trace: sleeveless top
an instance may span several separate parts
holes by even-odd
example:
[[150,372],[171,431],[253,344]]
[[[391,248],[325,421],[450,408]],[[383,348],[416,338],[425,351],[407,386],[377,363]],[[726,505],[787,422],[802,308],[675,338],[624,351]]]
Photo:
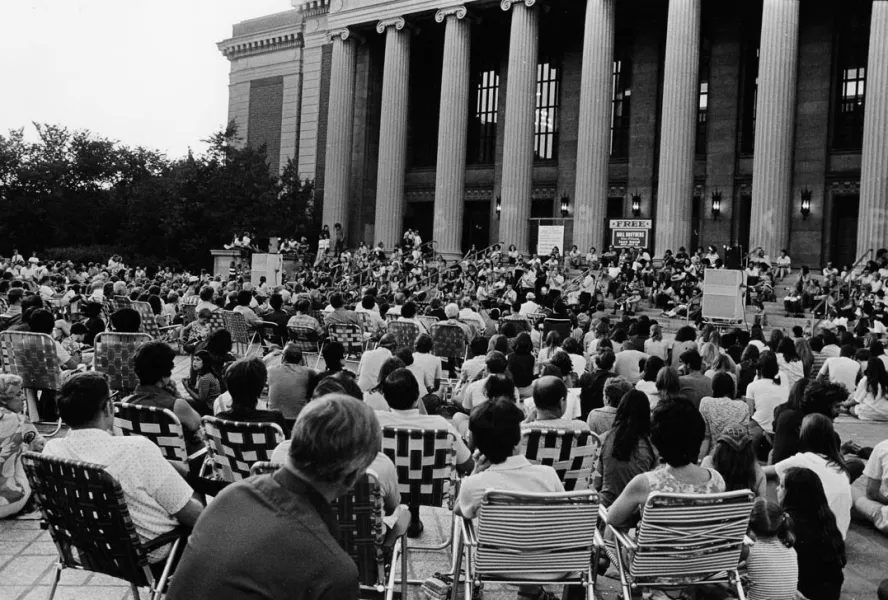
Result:
[[723,478],[716,470],[709,468],[710,477],[708,481],[700,484],[693,484],[682,482],[675,478],[667,468],[664,466],[644,474],[645,475],[651,492],[659,492],[689,494],[707,494],[725,492],[726,485]]

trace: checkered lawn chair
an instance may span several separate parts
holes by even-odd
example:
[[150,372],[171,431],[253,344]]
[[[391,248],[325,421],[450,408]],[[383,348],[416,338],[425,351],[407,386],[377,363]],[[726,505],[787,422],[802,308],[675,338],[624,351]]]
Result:
[[[382,452],[392,460],[396,468],[402,502],[418,511],[420,506],[440,508],[445,503],[451,514],[451,530],[449,539],[439,546],[426,547],[416,546],[412,550],[442,550],[453,543],[456,521],[453,512],[454,503],[457,492],[456,458],[454,445],[456,440],[453,433],[447,429],[425,429],[390,427],[382,427]],[[411,585],[420,581],[410,580]],[[408,551],[405,546],[404,553]]]
[[225,420],[205,415],[202,419],[203,428],[207,438],[208,458],[216,479],[229,482],[236,482],[250,476],[250,468],[252,464],[261,461],[268,461],[275,448],[284,440],[283,430],[276,423],[251,423]]
[[[487,582],[518,584],[574,584],[584,586],[586,600],[594,600],[598,555],[603,544],[597,525],[600,504],[597,491],[585,491],[558,493],[527,493],[488,489],[484,496],[477,520],[461,519],[461,532],[455,572],[459,572],[461,562],[465,556],[466,570],[464,598],[473,598],[472,591]],[[459,586],[455,584],[451,598],[456,600]]]
[[[28,413],[34,422],[40,421],[37,406],[37,392],[49,390],[56,391],[60,390],[62,385],[62,373],[54,340],[48,334],[18,331],[2,331],[0,335],[0,350],[4,372],[20,376],[23,381],[22,387],[26,392],[28,403]],[[57,428],[50,435],[55,436],[61,428],[61,419],[59,419]]]
[[[142,543],[137,534],[129,512],[123,491],[118,482],[98,465],[52,457],[28,451],[23,456],[23,464],[35,498],[40,506],[45,523],[59,554],[48,599],[53,598],[64,569],[75,569],[101,573],[130,582],[133,598],[139,599],[139,587],[149,587],[151,596],[156,600],[164,593],[175,558],[188,533],[184,528],[178,528],[147,543]],[[161,577],[156,581],[148,564],[148,553],[172,543]]]
[[218,330],[226,329],[225,323],[223,319],[221,310],[217,310],[212,312],[208,324],[211,333]]
[[521,450],[530,462],[553,467],[564,485],[566,491],[586,490],[591,487],[601,448],[600,438],[594,433],[589,431],[573,431],[530,428],[522,431]]
[[523,332],[530,332],[532,328],[528,319],[523,316],[509,316],[500,318],[499,323],[499,330],[501,334],[505,325],[510,324],[514,327],[514,337]]
[[450,324],[439,323],[431,330],[432,346],[432,354],[447,361],[450,366],[451,373],[464,362],[468,354],[468,343],[465,333],[460,327]]
[[140,319],[140,332],[152,336],[152,339],[169,341],[168,336],[166,332],[177,329],[173,326],[162,327],[158,326],[153,310],[148,302],[141,301],[131,302],[131,307],[139,313]]
[[[645,504],[635,540],[630,539],[624,532],[612,526],[607,526],[614,535],[615,549],[608,548],[608,553],[619,572],[624,600],[630,600],[633,592],[645,586],[658,589],[681,588],[696,585],[727,583],[735,588],[740,599],[745,599],[738,568],[754,499],[751,490],[715,494],[678,494],[655,492],[650,495]],[[606,521],[606,511],[600,510],[599,518]]]
[[110,309],[114,312],[123,308],[127,308],[131,307],[132,302],[129,297],[122,295],[116,295],[109,301]]
[[152,340],[151,336],[143,333],[130,333],[104,332],[97,335],[95,339],[95,356],[94,367],[96,371],[104,373],[108,376],[109,387],[124,394],[130,394],[140,384],[134,368],[134,357],[139,347],[144,343]]
[[365,350],[365,342],[362,328],[354,324],[335,323],[328,325],[328,341],[336,341],[342,343],[345,349],[346,355],[357,358],[361,356]]
[[408,347],[412,353],[415,348],[415,342],[416,338],[419,334],[419,327],[413,323],[398,321],[392,321],[387,324],[387,332],[393,334],[397,340],[398,347]]
[[415,318],[421,322],[424,326],[426,330],[430,332],[433,327],[439,323],[438,319],[433,316],[422,316],[422,315]]
[[0,294],[0,314],[6,313],[8,309],[8,300],[6,294]]
[[[395,588],[395,572],[394,565],[399,557],[401,558],[401,598],[407,598],[407,571],[406,556],[403,551],[406,541],[401,534],[395,544],[388,574],[386,573],[385,544],[386,529],[383,521],[384,511],[382,492],[375,476],[366,472],[349,492],[333,501],[331,505],[337,516],[339,534],[338,539],[339,544],[352,558],[358,567],[361,589],[365,591],[387,592],[386,598],[391,598],[391,593]],[[274,474],[282,465],[261,461],[253,464],[250,470],[251,475]]]
[[238,354],[245,357],[249,355],[252,347],[255,342],[261,344],[261,340],[257,332],[251,332],[247,324],[243,314],[233,311],[226,311],[221,311],[223,321],[226,329],[231,333],[232,341]]
[[288,326],[289,341],[295,344],[304,356],[308,354],[316,354],[315,369],[320,361],[323,344],[316,331],[310,327],[298,326]]
[[116,434],[125,436],[140,435],[147,438],[160,448],[165,460],[180,464],[187,469],[189,461],[196,459],[206,454],[206,447],[189,456],[186,446],[183,427],[177,416],[171,410],[127,403],[125,397],[123,402],[115,404],[114,428]]

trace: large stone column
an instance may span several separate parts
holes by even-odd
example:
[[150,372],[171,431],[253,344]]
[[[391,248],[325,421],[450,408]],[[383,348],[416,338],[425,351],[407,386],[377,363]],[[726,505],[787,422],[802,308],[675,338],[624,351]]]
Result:
[[333,47],[329,96],[322,222],[330,227],[332,232],[335,223],[341,223],[346,230],[348,222],[350,175],[352,149],[356,62],[358,38],[346,28],[331,32]]
[[753,249],[760,246],[772,257],[779,255],[780,250],[788,247],[792,196],[793,152],[798,59],[799,0],[764,0],[761,35],[754,146],[752,202],[750,224],[750,245]]
[[534,158],[534,120],[536,105],[536,89],[538,57],[539,8],[535,6],[537,0],[501,0],[501,8],[505,11],[512,10],[505,114],[504,148],[501,191],[502,205],[499,237],[506,245],[515,244],[520,253],[528,254],[528,228],[532,191],[532,173]]
[[694,188],[695,145],[699,90],[699,68],[701,13],[701,0],[669,0],[660,141],[658,187],[656,205],[655,255],[661,257],[667,248],[676,251],[682,246],[688,246],[691,237],[692,203]]
[[410,31],[402,17],[380,21],[376,28],[378,32],[386,34],[381,107],[382,111],[380,129],[379,152],[374,234],[376,242],[383,242],[387,250],[392,249],[402,236],[406,163],[408,101],[410,52]]
[[574,241],[584,253],[591,245],[601,249],[604,245],[603,234],[608,192],[608,174],[613,94],[613,64],[615,29],[615,0],[587,0],[581,82],[577,156],[576,168]]
[[447,258],[452,259],[461,256],[468,122],[468,111],[470,78],[470,41],[471,27],[464,5],[438,10],[435,16],[437,23],[446,22],[439,121],[434,214],[434,235],[438,243],[437,250]]
[[857,243],[858,257],[870,249],[877,250],[888,246],[888,0],[873,1],[866,83],[865,113],[861,173],[861,191]]

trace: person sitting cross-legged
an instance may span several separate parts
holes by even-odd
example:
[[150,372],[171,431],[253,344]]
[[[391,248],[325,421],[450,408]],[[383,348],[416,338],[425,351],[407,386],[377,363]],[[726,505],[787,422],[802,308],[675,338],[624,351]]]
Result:
[[874,447],[863,472],[867,482],[864,492],[852,486],[853,508],[853,513],[864,518],[870,522],[882,533],[888,534],[888,440],[884,440]]
[[[193,491],[173,466],[163,456],[158,446],[143,436],[113,436],[114,410],[107,379],[103,374],[93,371],[73,375],[63,386],[58,399],[58,410],[62,419],[71,429],[67,436],[50,440],[44,448],[44,454],[99,465],[120,483],[137,535],[145,543],[180,526],[193,527],[204,507],[192,497]],[[148,554],[149,564],[163,566],[163,560],[169,553],[171,547],[165,546]]]

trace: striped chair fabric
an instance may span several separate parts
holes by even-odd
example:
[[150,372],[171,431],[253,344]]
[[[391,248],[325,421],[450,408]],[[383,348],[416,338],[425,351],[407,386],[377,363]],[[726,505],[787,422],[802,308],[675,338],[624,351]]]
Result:
[[569,572],[588,573],[595,549],[599,502],[598,494],[594,491],[565,493],[539,494],[490,490],[485,493],[476,524],[477,545],[472,565],[477,576],[510,574],[526,578],[526,574],[563,574]]
[[365,349],[363,331],[359,325],[338,323],[328,325],[328,339],[343,344],[347,355],[359,355],[363,353]]
[[130,333],[104,332],[97,335],[95,339],[95,358],[94,367],[96,371],[104,373],[108,376],[109,385],[112,390],[118,390],[128,394],[140,384],[134,368],[134,357],[139,347],[144,343],[152,340],[151,336],[143,333]]
[[32,489],[59,555],[49,599],[53,597],[62,570],[66,568],[82,569],[126,580],[134,587],[150,587],[152,593],[164,591],[165,580],[155,583],[148,561],[148,551],[170,543],[175,543],[168,560],[172,560],[178,546],[187,536],[182,530],[176,530],[157,539],[156,543],[143,544],[139,538],[129,513],[124,494],[118,482],[99,465],[53,457],[32,452],[23,454],[23,464]]
[[114,428],[116,433],[126,436],[140,435],[149,439],[160,448],[165,459],[169,461],[187,464],[189,458],[186,447],[183,428],[177,416],[168,409],[126,403],[124,398],[124,402],[116,403],[115,407]]
[[425,327],[426,331],[431,331],[432,327],[438,324],[438,319],[433,316],[417,316],[416,319],[420,321]]
[[439,323],[435,325],[431,331],[431,335],[433,346],[432,353],[436,356],[449,360],[453,359],[464,360],[467,354],[467,340],[464,331],[458,326]]
[[225,328],[231,333],[233,343],[241,350],[240,355],[246,354],[255,338],[255,334],[250,331],[243,314],[233,311],[226,311],[224,309],[221,313]]
[[202,419],[203,428],[207,439],[208,457],[217,480],[232,482],[239,481],[250,476],[250,465],[260,461],[268,461],[275,448],[284,440],[284,434],[280,426],[274,423],[250,423],[225,420],[205,415]]
[[310,327],[298,326],[288,326],[289,341],[294,344],[304,354],[317,354],[319,363],[320,354],[323,344],[319,338],[316,331]]
[[2,350],[3,367],[6,372],[20,376],[23,380],[22,387],[26,389],[39,390],[61,390],[61,370],[54,340],[48,334],[18,331],[3,331],[0,335],[0,346]]
[[132,302],[128,296],[120,295],[115,295],[110,301],[110,309],[114,312],[123,308],[127,308],[131,307]]
[[736,573],[754,499],[752,491],[743,491],[704,495],[676,494],[655,492],[649,496],[644,508],[636,539],[637,549],[628,570],[636,585],[655,584],[683,584],[712,578],[725,571]]
[[527,313],[525,316],[531,324],[532,326],[536,327],[545,320],[547,316],[546,313]]
[[387,332],[393,334],[397,340],[398,347],[407,347],[413,353],[416,338],[419,334],[419,327],[413,323],[397,321],[392,321],[387,324]]
[[521,445],[523,453],[530,462],[550,466],[555,469],[564,485],[566,491],[589,489],[596,469],[601,447],[600,439],[595,433],[588,431],[572,431],[530,428],[523,431]]
[[450,509],[454,506],[451,490],[455,490],[456,482],[454,436],[448,429],[422,429],[383,427],[382,451],[392,460],[396,468],[402,501],[406,505],[441,507],[446,500]]
[[131,302],[131,307],[135,309],[140,315],[140,332],[152,336],[153,339],[160,340],[166,331],[174,329],[174,326],[164,327],[158,326],[155,315],[151,306],[148,302],[140,301]]

